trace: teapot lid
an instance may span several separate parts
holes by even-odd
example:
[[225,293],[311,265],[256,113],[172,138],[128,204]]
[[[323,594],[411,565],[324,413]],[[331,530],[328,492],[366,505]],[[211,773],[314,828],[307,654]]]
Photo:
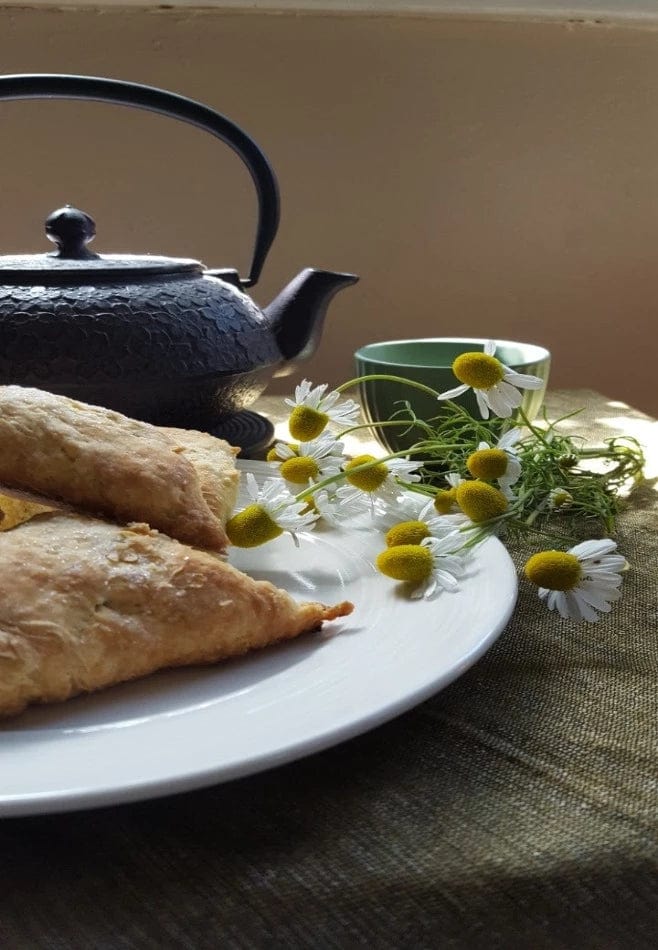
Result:
[[90,251],[86,246],[95,238],[96,228],[94,220],[84,212],[67,205],[55,211],[45,221],[46,236],[57,245],[57,251],[42,254],[0,255],[0,284],[45,286],[70,284],[83,285],[102,281],[139,280],[145,277],[204,273],[204,266],[195,260],[151,255],[114,254],[101,256]]

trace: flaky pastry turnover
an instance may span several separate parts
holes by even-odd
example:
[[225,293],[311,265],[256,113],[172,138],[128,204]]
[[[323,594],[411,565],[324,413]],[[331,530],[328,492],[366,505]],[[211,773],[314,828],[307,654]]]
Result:
[[36,389],[0,385],[0,484],[6,488],[119,522],[141,521],[185,543],[221,552],[228,546],[224,525],[236,500],[239,478],[235,465],[236,450],[223,441],[201,432],[156,427],[124,416],[116,412]]
[[30,704],[53,702],[141,677],[163,668],[213,663],[317,629],[324,622],[352,612],[349,602],[327,607],[317,603],[297,603],[289,594],[267,582],[253,580],[214,554],[189,547],[143,525],[123,527],[72,513],[54,512],[40,515],[0,535],[0,577],[9,579],[0,596],[0,717],[17,714]]

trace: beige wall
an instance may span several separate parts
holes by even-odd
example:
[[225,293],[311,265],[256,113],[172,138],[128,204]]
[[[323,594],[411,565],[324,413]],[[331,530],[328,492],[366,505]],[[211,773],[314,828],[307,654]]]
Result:
[[[596,26],[363,16],[312,16],[128,10],[63,12],[1,9],[0,14],[0,72],[67,71],[119,77],[159,85],[207,102],[245,126],[269,155],[281,181],[282,226],[255,296],[263,304],[304,265],[355,271],[363,279],[334,301],[318,355],[305,366],[312,379],[336,382],[352,374],[352,351],[367,341],[401,336],[482,335],[543,343],[554,352],[553,386],[589,386],[658,414],[658,32]],[[254,208],[249,179],[228,149],[194,129],[136,111],[95,104],[0,103],[0,251],[45,249],[40,225],[47,212],[67,201],[82,207],[98,219],[97,250],[151,251],[198,257],[210,265],[246,268]],[[291,380],[280,380],[270,391],[286,389]]]

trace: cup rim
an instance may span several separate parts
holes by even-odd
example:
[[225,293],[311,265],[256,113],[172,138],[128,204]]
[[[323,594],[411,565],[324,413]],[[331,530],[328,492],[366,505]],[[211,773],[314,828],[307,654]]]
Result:
[[[385,340],[365,344],[354,352],[354,358],[365,362],[376,363],[382,365],[404,367],[420,369],[450,369],[451,365],[439,366],[435,364],[414,362],[410,363],[399,359],[390,360],[383,356],[374,357],[368,355],[367,351],[372,347],[381,347],[394,346],[402,344],[419,344],[430,343],[475,344],[483,346],[491,337],[425,337],[423,338],[407,338],[392,340]],[[540,362],[550,358],[550,351],[541,345],[512,340],[495,339],[496,346],[513,346],[530,350],[530,354],[520,362],[515,362],[516,366]]]

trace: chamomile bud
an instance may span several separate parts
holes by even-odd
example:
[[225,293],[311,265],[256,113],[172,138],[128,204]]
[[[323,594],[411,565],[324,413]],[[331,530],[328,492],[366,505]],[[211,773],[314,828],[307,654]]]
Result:
[[456,505],[456,487],[452,487],[449,489],[439,489],[434,498],[433,505],[436,511],[440,514],[447,514],[454,510]]

